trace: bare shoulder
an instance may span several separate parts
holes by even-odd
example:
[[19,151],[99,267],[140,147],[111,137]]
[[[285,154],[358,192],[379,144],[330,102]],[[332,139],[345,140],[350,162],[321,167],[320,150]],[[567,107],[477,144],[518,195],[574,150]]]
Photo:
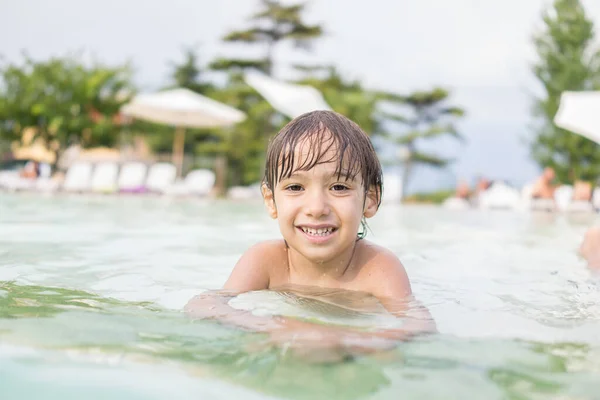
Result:
[[224,286],[224,289],[242,292],[246,291],[268,289],[271,272],[271,266],[279,264],[282,259],[286,261],[285,243],[281,240],[273,240],[258,243],[249,248],[241,257],[236,264],[230,276]]
[[243,256],[253,257],[257,256],[262,258],[266,256],[268,257],[279,256],[285,253],[285,241],[281,240],[268,240],[257,243],[247,249]]
[[412,292],[410,284],[405,268],[397,256],[391,250],[364,240],[359,243],[358,262],[360,266],[360,270],[357,277],[364,282],[361,286],[365,286],[365,290],[378,297],[404,297],[410,295]]

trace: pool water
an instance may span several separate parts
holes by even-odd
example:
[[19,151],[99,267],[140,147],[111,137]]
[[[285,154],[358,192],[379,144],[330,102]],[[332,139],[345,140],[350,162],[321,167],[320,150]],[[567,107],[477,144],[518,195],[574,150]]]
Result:
[[[3,399],[62,399],[73,396],[89,399],[228,399],[241,397],[251,399],[393,399],[402,398],[451,399],[597,399],[600,394],[600,280],[575,253],[586,228],[597,222],[596,215],[561,215],[508,212],[452,211],[434,207],[385,205],[370,223],[369,239],[393,250],[406,266],[415,294],[434,316],[440,333],[401,343],[393,350],[331,362],[318,362],[271,345],[266,335],[238,330],[210,321],[192,321],[180,311],[190,297],[204,290],[220,288],[243,250],[257,241],[278,237],[278,229],[259,203],[140,197],[45,196],[0,193],[0,386]],[[259,292],[239,296],[231,305],[258,313],[281,313],[348,324],[375,323],[366,316],[347,311],[338,315],[317,303],[295,302],[277,293]]]

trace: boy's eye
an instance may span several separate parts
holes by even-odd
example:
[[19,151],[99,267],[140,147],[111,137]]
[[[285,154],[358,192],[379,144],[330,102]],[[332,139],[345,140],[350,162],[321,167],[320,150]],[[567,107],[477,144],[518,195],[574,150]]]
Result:
[[348,186],[341,184],[336,184],[332,186],[332,189],[335,191],[342,191],[350,189],[348,187]]
[[291,184],[293,185],[288,185],[285,189],[289,191],[300,191],[302,190],[302,186],[297,184]]

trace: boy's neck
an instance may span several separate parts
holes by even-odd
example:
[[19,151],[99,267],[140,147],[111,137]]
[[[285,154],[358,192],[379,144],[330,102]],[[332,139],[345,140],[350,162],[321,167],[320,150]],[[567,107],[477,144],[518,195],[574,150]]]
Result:
[[317,282],[321,279],[330,279],[339,280],[350,270],[354,263],[356,250],[359,244],[359,241],[351,243],[353,244],[333,259],[321,262],[317,262],[308,259],[292,248],[288,248],[288,261],[290,272],[298,276],[307,280]]

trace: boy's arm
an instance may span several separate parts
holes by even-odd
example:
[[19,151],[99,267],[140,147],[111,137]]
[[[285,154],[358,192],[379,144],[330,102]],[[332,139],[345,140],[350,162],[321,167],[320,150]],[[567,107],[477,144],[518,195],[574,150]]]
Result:
[[378,298],[387,311],[397,317],[402,318],[404,325],[401,329],[384,330],[378,333],[382,337],[402,339],[415,334],[436,332],[435,322],[426,307],[418,303],[412,294],[411,286],[405,269],[398,258],[392,252],[384,251],[372,259],[369,275],[371,294]]
[[269,285],[269,272],[267,267],[267,263],[276,263],[274,255],[274,246],[273,242],[264,242],[255,245],[247,250],[236,264],[226,283],[224,284],[223,289],[241,293],[249,291],[268,289]]
[[196,319],[214,319],[227,324],[241,328],[259,332],[270,331],[279,327],[277,321],[270,317],[261,317],[253,315],[251,312],[235,309],[228,304],[229,300],[239,294],[239,292],[220,290],[222,291],[208,291],[200,294],[192,298],[184,308],[184,312],[189,316]]
[[236,264],[222,290],[218,291],[207,291],[192,298],[184,308],[185,313],[194,318],[214,319],[240,327],[257,331],[263,331],[273,324],[272,318],[258,317],[249,312],[235,309],[228,305],[229,300],[239,294],[249,291],[267,289],[269,285],[269,274],[264,262],[269,259],[274,244],[267,242],[258,244],[248,249]]

